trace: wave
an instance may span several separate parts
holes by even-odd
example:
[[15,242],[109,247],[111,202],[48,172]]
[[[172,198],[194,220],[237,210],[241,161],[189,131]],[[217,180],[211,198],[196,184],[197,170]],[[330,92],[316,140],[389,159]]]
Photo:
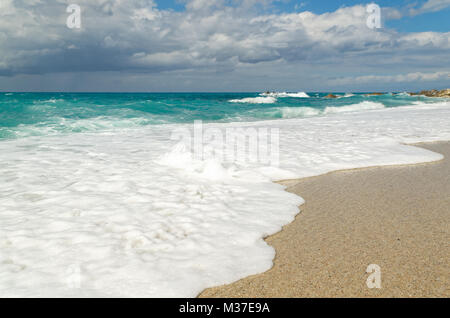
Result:
[[[355,95],[351,93],[347,93],[344,95],[338,95],[332,94],[335,95],[337,99],[343,98],[347,98],[354,97]],[[327,98],[326,96],[325,98]]]
[[[126,129],[152,125],[186,123],[199,119],[210,122],[254,122],[262,120],[301,118],[345,112],[365,111],[387,107],[402,107],[416,104],[419,99],[400,96],[387,96],[371,101],[362,94],[340,93],[340,100],[323,98],[324,94],[311,93],[311,98],[279,98],[275,96],[307,96],[301,92],[296,93],[270,93],[274,96],[267,96],[250,95],[246,93],[229,95],[221,95],[216,98],[212,95],[202,96],[167,95],[167,99],[159,95],[93,95],[39,94],[23,95],[14,93],[14,98],[1,98],[0,133],[0,140],[20,138],[31,136],[40,136],[73,133],[97,132]],[[420,98],[420,102],[437,103],[440,99]],[[233,108],[226,102],[241,103]],[[208,108],[203,107],[207,103]]]
[[52,99],[43,100],[39,100],[32,102],[35,104],[48,103],[52,103],[54,104],[59,102],[63,102],[66,100],[62,99],[50,98]]
[[326,107],[323,112],[325,114],[335,113],[350,112],[369,110],[381,109],[385,108],[385,104],[373,102],[365,101],[360,103],[345,106],[333,107]]
[[344,106],[327,107],[323,109],[310,107],[299,106],[295,107],[280,107],[252,109],[244,114],[244,118],[251,120],[258,119],[281,119],[304,118],[325,115],[335,113],[358,112],[385,108],[384,104],[372,102],[363,102],[361,103]]
[[77,119],[55,118],[50,122],[45,123],[27,124],[22,124],[15,127],[0,127],[0,138],[9,138],[14,139],[35,136],[53,136],[63,134],[80,133],[103,132],[121,131],[129,129],[134,129],[150,125],[166,124],[170,123],[162,118],[155,117],[153,118],[134,117],[136,118],[119,118],[102,116],[104,117],[96,117],[88,119]]
[[276,98],[272,97],[255,97],[253,98],[249,98],[237,99],[229,100],[229,102],[234,103],[243,103],[262,104],[269,104],[274,103],[278,100]]
[[296,118],[301,118],[317,116],[335,113],[355,112],[362,111],[381,109],[385,108],[384,104],[372,102],[363,102],[361,103],[345,106],[327,107],[322,110],[317,108],[307,107],[284,107],[272,108],[264,112],[264,114],[272,118],[281,118],[285,119]]
[[300,98],[309,98],[310,96],[304,92],[291,93],[283,92],[269,92],[267,93],[263,93],[259,95],[264,96],[268,96],[278,98],[276,97],[284,98],[282,97]]
[[[60,117],[49,118],[46,122],[40,122],[32,124],[21,124],[14,127],[0,127],[0,139],[13,139],[34,136],[40,136],[78,133],[107,132],[134,129],[145,126],[170,124],[171,123],[176,124],[171,117],[160,115],[149,115],[138,117],[129,117],[127,112],[123,111],[113,116],[101,116],[83,119],[72,119]],[[282,107],[260,108],[253,109],[232,117],[234,122],[245,121],[255,121],[263,119],[282,119],[305,118],[335,113],[364,111],[384,108],[384,104],[366,101],[358,104],[343,106],[327,107],[324,109],[309,107],[290,107],[286,106]],[[276,99],[272,97],[260,98],[248,98],[234,101],[237,103],[247,103],[264,104],[275,103]],[[37,110],[42,112],[44,106],[31,106],[30,109]],[[413,102],[413,105],[424,104],[420,102]]]
[[298,118],[315,116],[320,115],[321,111],[318,109],[313,108],[309,107],[281,107],[276,110],[281,116],[279,117],[288,119],[291,118]]

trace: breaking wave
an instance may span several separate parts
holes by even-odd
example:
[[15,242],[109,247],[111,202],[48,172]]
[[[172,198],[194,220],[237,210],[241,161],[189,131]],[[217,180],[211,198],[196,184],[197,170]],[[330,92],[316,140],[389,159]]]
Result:
[[351,105],[335,107],[326,107],[323,113],[326,114],[334,113],[351,112],[366,110],[370,110],[381,109],[385,108],[385,105],[381,103],[372,102],[366,101],[360,103]]
[[268,92],[266,93],[262,93],[261,96],[268,96],[278,98],[276,97],[284,98],[282,97],[300,98],[308,98],[310,97],[307,93],[303,92],[292,93],[282,92]]
[[277,101],[276,98],[272,97],[253,97],[255,98],[251,98],[235,99],[229,100],[229,102],[234,103],[242,103],[261,104],[271,104],[276,102]]

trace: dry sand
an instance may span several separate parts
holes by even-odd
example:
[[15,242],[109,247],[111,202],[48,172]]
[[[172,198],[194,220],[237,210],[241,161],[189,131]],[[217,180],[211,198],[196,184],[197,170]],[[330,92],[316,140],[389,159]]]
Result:
[[[267,243],[274,247],[277,253],[273,268],[265,273],[249,277],[229,285],[209,289],[203,292],[199,297],[450,297],[450,142],[421,144],[420,146],[445,155],[446,159],[440,162],[407,166],[380,167],[334,172],[323,176],[282,182],[290,187],[286,190],[301,195],[306,201],[295,221],[284,228],[281,232],[266,239]],[[368,276],[366,269],[369,264],[378,264],[381,268],[381,289],[369,289],[365,283]]]

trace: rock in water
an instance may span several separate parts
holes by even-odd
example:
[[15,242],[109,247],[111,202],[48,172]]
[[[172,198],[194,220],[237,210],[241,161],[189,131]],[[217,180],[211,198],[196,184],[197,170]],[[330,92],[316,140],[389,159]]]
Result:
[[438,97],[450,97],[450,89],[446,89],[442,90],[438,93]]
[[411,95],[423,95],[429,97],[450,97],[450,89],[446,89],[439,91],[434,89],[432,90],[424,90],[419,93],[415,93]]

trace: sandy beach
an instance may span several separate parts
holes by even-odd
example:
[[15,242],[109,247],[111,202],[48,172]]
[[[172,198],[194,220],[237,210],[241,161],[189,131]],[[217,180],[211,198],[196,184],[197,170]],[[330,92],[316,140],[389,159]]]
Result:
[[[284,227],[282,231],[266,239],[267,243],[275,248],[276,254],[273,268],[265,273],[248,277],[232,284],[205,290],[199,297],[450,297],[450,141],[416,145],[445,155],[445,160],[433,163],[403,166],[377,167],[335,172],[317,177],[281,182],[288,187],[287,191],[298,194],[306,200],[294,222]],[[366,269],[369,264],[378,264],[381,269],[381,289],[369,289],[366,284],[368,276]]]

